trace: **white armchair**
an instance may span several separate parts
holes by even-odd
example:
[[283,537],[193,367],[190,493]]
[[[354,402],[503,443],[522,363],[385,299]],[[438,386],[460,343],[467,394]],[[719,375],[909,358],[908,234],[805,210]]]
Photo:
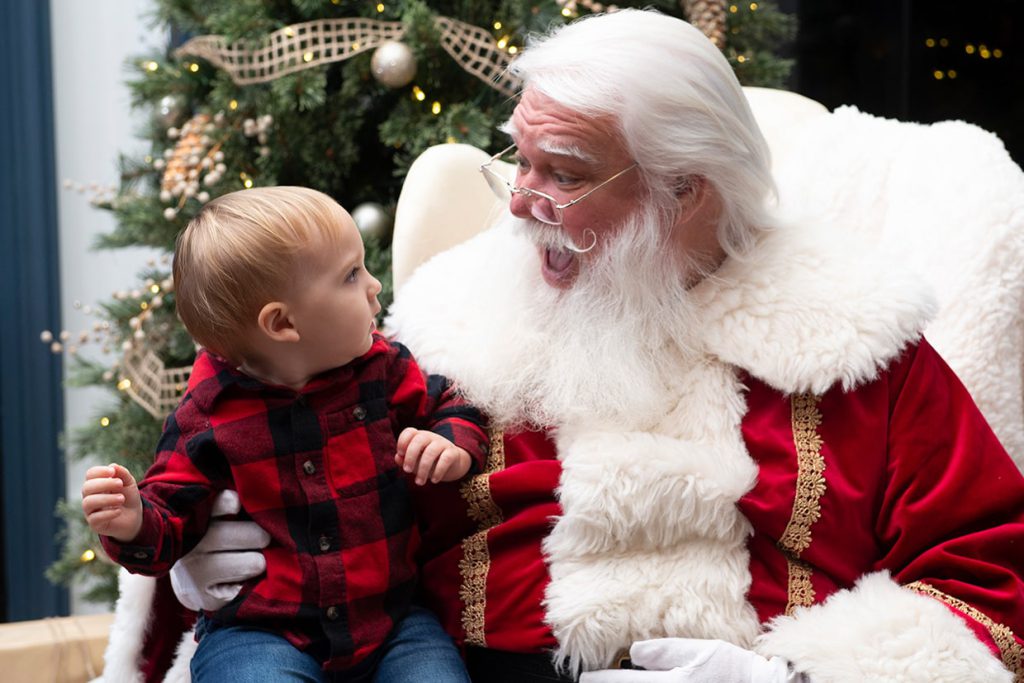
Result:
[[[928,338],[961,377],[1017,464],[1024,470],[1024,173],[1010,158],[997,137],[973,125],[955,121],[924,125],[874,117],[845,106],[833,112],[806,97],[778,90],[746,88],[748,98],[770,146],[782,211],[827,229],[866,234],[884,249],[904,256],[908,268],[916,270],[932,284],[940,300],[940,313],[926,331]],[[488,227],[503,208],[494,198],[476,169],[489,155],[469,145],[451,144],[430,148],[412,165],[398,202],[393,241],[393,273],[396,293],[419,263]]]

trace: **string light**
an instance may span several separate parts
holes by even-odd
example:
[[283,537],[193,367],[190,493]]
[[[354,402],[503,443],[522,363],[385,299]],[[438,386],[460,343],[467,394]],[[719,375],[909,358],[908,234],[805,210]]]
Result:
[[238,104],[237,100],[233,99],[229,102],[229,108],[232,110],[237,110],[239,105]]
[[975,50],[975,46],[972,44],[967,44],[965,47],[965,51],[968,55],[973,54],[974,54]]
[[441,103],[439,101],[435,101],[432,103],[431,110],[433,115],[439,115],[441,111],[442,107]]
[[81,554],[80,559],[82,563],[88,563],[96,559],[96,553],[91,549],[87,549]]
[[148,71],[153,72],[157,71],[159,68],[159,64],[154,61],[150,61],[144,66]]
[[730,5],[729,9],[730,13],[737,13],[738,9],[737,5]]
[[510,39],[510,36],[506,35],[498,40],[497,45],[498,49],[505,49]]
[[109,417],[103,416],[105,417],[100,418],[99,423],[101,427],[105,427],[109,426],[110,422],[110,421]]
[[190,63],[189,68],[189,69],[192,73],[196,73],[199,71],[200,67],[198,63]]
[[957,71],[952,69],[949,69],[946,74],[949,79],[955,79],[957,76]]
[[740,63],[745,63],[747,59],[744,55],[740,55],[738,56],[737,57],[737,61]]
[[750,3],[749,8],[752,11],[756,11],[758,8],[758,4],[759,3],[754,2]]
[[159,293],[160,289],[159,285],[154,283],[154,284],[149,287],[151,293],[155,294]]
[[412,91],[414,98],[418,101],[424,101],[426,97],[425,93],[417,86],[413,86]]
[[948,47],[949,43],[948,39],[942,37],[939,41],[939,45],[942,47]]
[[562,16],[567,17],[567,18],[572,16],[572,10],[568,7],[564,7],[561,11]]
[[518,48],[517,47],[513,45],[508,48],[508,53],[513,55],[517,53],[518,52]]
[[305,52],[303,55],[303,61],[308,63],[309,62],[313,60],[314,56],[312,52]]
[[117,387],[120,391],[125,391],[131,387],[132,383],[130,379],[124,378],[118,382]]
[[926,47],[931,48],[935,47],[936,43],[936,41],[932,38],[926,38],[925,43]]
[[378,13],[383,13],[385,9],[385,7],[383,3],[378,3],[376,6],[376,11],[377,9]]
[[500,30],[502,27],[502,22],[500,21],[496,21],[492,24],[495,31]]
[[940,70],[935,70],[933,73],[934,78],[937,80],[942,80],[944,77],[944,73]]
[[284,29],[284,32],[285,36],[289,37],[293,37],[294,35],[294,30],[289,26]]

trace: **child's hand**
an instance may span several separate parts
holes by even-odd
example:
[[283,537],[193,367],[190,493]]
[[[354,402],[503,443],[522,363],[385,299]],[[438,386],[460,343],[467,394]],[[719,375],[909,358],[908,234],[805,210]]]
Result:
[[82,491],[82,507],[88,524],[97,533],[112,537],[121,542],[129,542],[137,536],[142,527],[142,508],[140,494],[135,480],[127,469],[117,464],[105,466],[91,467],[86,473]]
[[424,485],[428,479],[433,483],[458,480],[467,473],[471,465],[471,457],[467,451],[455,445],[447,439],[433,432],[406,427],[400,434],[397,443],[396,463],[407,473],[416,472],[415,481],[416,485]]

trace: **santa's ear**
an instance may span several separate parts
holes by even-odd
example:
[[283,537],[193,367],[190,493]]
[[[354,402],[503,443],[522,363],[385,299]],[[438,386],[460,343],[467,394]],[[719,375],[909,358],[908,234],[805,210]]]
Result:
[[262,307],[257,318],[257,326],[260,332],[273,341],[282,342],[298,342],[300,337],[291,317],[287,306],[284,302],[272,301]]
[[703,176],[695,175],[690,175],[679,178],[676,183],[675,192],[678,202],[679,209],[681,213],[680,218],[682,222],[686,222],[702,205],[708,194],[707,189],[708,185],[707,181]]

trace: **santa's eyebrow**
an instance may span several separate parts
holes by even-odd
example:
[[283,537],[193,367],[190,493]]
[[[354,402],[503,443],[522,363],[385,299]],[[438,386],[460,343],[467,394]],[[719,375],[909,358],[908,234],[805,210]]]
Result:
[[538,141],[538,147],[546,153],[574,158],[586,163],[591,164],[597,163],[598,159],[592,154],[586,151],[577,144],[563,142],[550,139],[542,139]]
[[[587,151],[577,144],[563,142],[556,139],[546,138],[541,138],[537,143],[538,148],[547,153],[572,158],[588,164],[595,164],[600,161],[597,156]],[[499,126],[499,130],[509,135],[513,140],[518,137],[519,131],[511,119]]]

